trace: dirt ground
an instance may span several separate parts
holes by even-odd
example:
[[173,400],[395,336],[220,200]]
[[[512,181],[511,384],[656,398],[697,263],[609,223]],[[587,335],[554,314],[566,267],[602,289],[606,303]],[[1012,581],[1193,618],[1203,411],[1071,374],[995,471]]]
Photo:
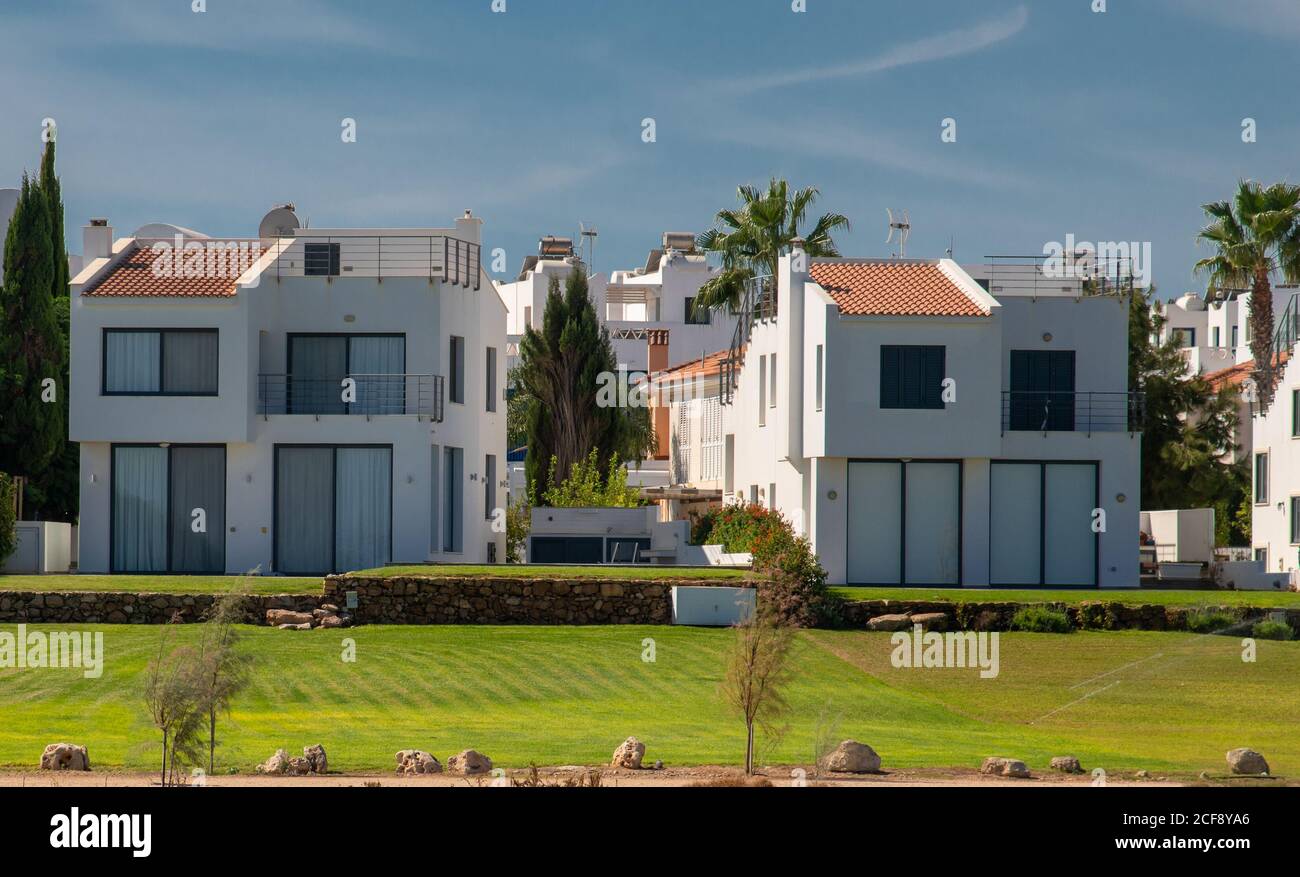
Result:
[[[858,788],[948,786],[1092,787],[1094,780],[1090,774],[1072,776],[1046,771],[1035,771],[1032,779],[1012,779],[984,776],[974,769],[899,769],[872,775],[823,774],[817,777],[808,766],[775,766],[762,769],[758,774],[773,786],[786,787],[802,784],[817,787]],[[739,770],[725,767],[697,767],[631,771],[604,767],[562,766],[539,769],[535,777],[529,769],[505,771],[505,780],[513,784],[557,786],[593,785],[592,776],[599,776],[599,787],[684,787],[698,785],[723,786],[745,784]],[[446,773],[414,777],[391,774],[330,774],[324,776],[286,777],[249,774],[222,775],[202,778],[203,785],[218,787],[317,786],[326,787],[491,787],[496,778],[491,776],[465,777]],[[157,784],[157,774],[121,771],[60,772],[0,770],[0,788],[25,787],[147,786]],[[1257,780],[1216,776],[1206,778],[1154,775],[1144,779],[1128,774],[1106,776],[1106,785],[1143,786],[1229,785],[1283,785],[1283,779]]]

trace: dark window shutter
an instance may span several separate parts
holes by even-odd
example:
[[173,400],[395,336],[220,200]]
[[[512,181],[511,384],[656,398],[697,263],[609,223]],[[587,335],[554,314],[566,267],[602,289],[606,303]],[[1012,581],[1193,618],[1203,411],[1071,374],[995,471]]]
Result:
[[923,349],[924,353],[925,367],[924,371],[925,393],[923,400],[923,407],[940,409],[944,407],[942,395],[945,365],[946,348],[941,346],[931,346]]
[[901,372],[900,358],[901,348],[894,346],[881,346],[881,371],[880,402],[881,408],[896,408],[901,406],[902,400],[900,396]]

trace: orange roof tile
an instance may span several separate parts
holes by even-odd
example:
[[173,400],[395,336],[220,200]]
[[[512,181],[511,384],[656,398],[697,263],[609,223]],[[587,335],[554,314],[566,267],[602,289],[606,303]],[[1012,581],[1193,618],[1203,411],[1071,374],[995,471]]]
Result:
[[[700,376],[710,376],[720,373],[722,364],[730,354],[730,349],[725,349],[664,369],[654,374],[655,380],[675,380]],[[739,352],[743,357],[743,349]]]
[[1222,390],[1224,386],[1230,385],[1240,387],[1245,380],[1250,377],[1254,369],[1254,360],[1250,360],[1222,369],[1206,373],[1204,378],[1216,392]]
[[813,262],[810,267],[811,278],[828,292],[844,315],[957,316],[988,316],[989,312],[984,306],[969,295],[934,262],[891,260],[862,260],[855,261]]
[[249,243],[249,249],[217,254],[221,259],[213,258],[200,273],[205,276],[187,276],[184,260],[193,257],[185,256],[178,260],[183,264],[172,269],[172,253],[159,254],[152,251],[152,242],[135,242],[132,250],[92,287],[81,294],[86,296],[99,297],[169,296],[186,297],[232,297],[236,295],[235,283],[243,268],[249,267],[261,252],[256,242],[226,241],[201,241],[214,244]]

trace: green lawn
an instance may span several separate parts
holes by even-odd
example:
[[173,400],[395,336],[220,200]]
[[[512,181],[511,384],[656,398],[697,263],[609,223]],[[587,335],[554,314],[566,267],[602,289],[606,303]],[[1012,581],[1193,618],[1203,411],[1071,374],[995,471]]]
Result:
[[1172,606],[1244,606],[1278,608],[1300,608],[1300,592],[1212,590],[1207,591],[1138,589],[1077,589],[1067,590],[962,588],[950,589],[915,587],[840,587],[831,589],[848,600],[895,600],[973,602],[1052,602],[1079,603],[1087,601],[1104,601],[1138,605],[1146,604]]
[[225,592],[237,587],[252,594],[317,594],[322,592],[323,582],[321,578],[302,577],[244,576],[138,575],[110,575],[78,574],[74,575],[0,575],[0,591],[71,591],[186,594],[215,594]]
[[549,578],[564,579],[587,578],[635,580],[694,579],[743,579],[748,570],[707,567],[681,567],[649,565],[635,567],[617,566],[567,566],[504,564],[493,565],[399,565],[354,572],[348,575],[369,576],[487,577],[519,577],[543,579]]
[[[341,631],[288,632],[245,627],[245,648],[256,660],[253,683],[220,727],[222,761],[246,771],[280,746],[297,753],[306,744],[323,742],[337,771],[390,770],[396,749],[418,747],[445,758],[465,747],[478,748],[504,767],[606,762],[617,743],[633,733],[647,743],[647,757],[671,764],[738,763],[743,755],[743,728],[716,696],[731,631],[667,627],[370,627]],[[1226,749],[1249,745],[1265,753],[1277,775],[1299,775],[1300,643],[1260,642],[1257,663],[1242,663],[1238,639],[1148,632],[1001,635],[1000,677],[983,681],[975,670],[895,670],[888,634],[818,631],[799,635],[788,732],[762,759],[768,762],[810,762],[817,737],[859,739],[877,748],[888,766],[976,766],[987,754],[1013,755],[1042,770],[1052,755],[1076,754],[1087,768],[1223,773]],[[0,764],[32,767],[48,742],[68,740],[88,745],[93,765],[152,769],[158,750],[141,701],[142,673],[164,627],[97,626],[105,633],[106,666],[101,679],[86,679],[76,670],[0,669]],[[356,663],[341,661],[343,639],[356,639]],[[200,633],[193,626],[167,628],[179,643]],[[656,662],[642,662],[643,638],[655,640]]]

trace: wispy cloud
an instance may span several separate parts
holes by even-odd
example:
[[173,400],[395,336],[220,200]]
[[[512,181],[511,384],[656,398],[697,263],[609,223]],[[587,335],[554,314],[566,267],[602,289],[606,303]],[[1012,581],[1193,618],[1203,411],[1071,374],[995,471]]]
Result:
[[1012,38],[1025,29],[1029,19],[1028,7],[1021,5],[1002,16],[986,20],[969,27],[953,30],[900,45],[873,57],[836,65],[813,67],[768,74],[753,75],[721,81],[715,84],[716,91],[734,94],[746,94],[768,89],[870,75],[898,68],[972,54]]
[[1288,40],[1300,37],[1300,4],[1293,0],[1234,0],[1228,3],[1221,0],[1165,0],[1165,5],[1175,14],[1188,14],[1235,29]]

